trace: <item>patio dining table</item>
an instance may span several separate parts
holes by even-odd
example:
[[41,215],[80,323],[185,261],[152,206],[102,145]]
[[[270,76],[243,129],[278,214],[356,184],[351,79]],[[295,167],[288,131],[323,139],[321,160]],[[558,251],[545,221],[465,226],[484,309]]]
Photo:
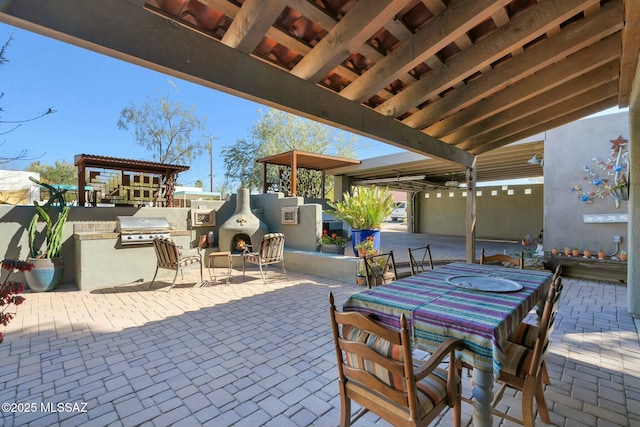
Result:
[[441,343],[450,338],[461,339],[467,348],[457,354],[460,359],[474,368],[474,402],[473,425],[479,427],[491,426],[493,420],[491,403],[495,378],[505,361],[504,343],[529,312],[543,297],[550,284],[552,273],[547,271],[511,269],[498,266],[457,262],[352,295],[343,305],[343,310],[374,314],[382,323],[399,328],[400,314],[404,313],[408,321],[413,346],[432,353]]

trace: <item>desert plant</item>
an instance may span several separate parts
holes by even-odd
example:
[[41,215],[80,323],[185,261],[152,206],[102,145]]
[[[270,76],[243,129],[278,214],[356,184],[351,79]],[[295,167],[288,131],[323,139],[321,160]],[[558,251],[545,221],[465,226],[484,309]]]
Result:
[[342,201],[328,204],[334,209],[335,217],[343,220],[352,228],[357,230],[372,229],[379,229],[383,221],[390,215],[394,208],[394,203],[392,195],[388,189],[375,186],[368,187],[357,187],[353,192],[353,196],[344,193]]
[[[28,228],[29,257],[34,258],[55,258],[59,257],[62,244],[62,235],[64,230],[64,226],[70,210],[69,206],[64,206],[55,223],[51,219],[47,211],[40,206],[37,202],[34,202],[37,212],[32,219]],[[37,238],[37,226],[39,217],[42,217],[46,224],[45,244],[44,248],[36,242]]]

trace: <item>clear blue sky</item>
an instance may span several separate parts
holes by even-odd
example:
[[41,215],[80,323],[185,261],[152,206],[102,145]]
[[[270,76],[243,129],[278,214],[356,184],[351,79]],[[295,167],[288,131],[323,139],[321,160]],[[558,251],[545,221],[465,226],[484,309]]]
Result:
[[[197,117],[207,116],[205,135],[214,135],[214,187],[224,180],[224,170],[220,154],[221,148],[249,136],[249,129],[260,119],[259,109],[267,110],[265,106],[191,83],[49,38],[0,23],[0,45],[13,35],[13,40],[5,55],[9,62],[0,68],[0,92],[5,94],[0,100],[1,120],[18,120],[34,117],[52,108],[56,113],[22,125],[17,130],[0,136],[2,157],[11,157],[19,154],[23,148],[28,150],[28,160],[11,162],[6,169],[23,170],[34,158],[46,164],[62,161],[73,163],[74,155],[85,154],[151,160],[151,153],[141,146],[134,144],[133,133],[117,129],[117,123],[122,109],[131,105],[142,106],[147,100],[156,99],[168,93],[170,80],[176,85],[179,91],[174,97],[187,109],[194,105]],[[402,151],[395,147],[365,138],[359,137],[356,143],[357,158],[362,159]],[[180,175],[179,181],[185,185],[193,185],[196,180],[202,180],[208,191],[209,175],[209,156],[205,155],[190,165],[192,170]],[[0,134],[10,129],[12,125],[0,124]]]

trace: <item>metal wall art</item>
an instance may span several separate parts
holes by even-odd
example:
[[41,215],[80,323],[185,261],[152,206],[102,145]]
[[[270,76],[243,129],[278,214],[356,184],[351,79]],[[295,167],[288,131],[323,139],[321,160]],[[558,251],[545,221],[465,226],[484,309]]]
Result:
[[610,156],[605,160],[593,157],[592,161],[596,164],[594,168],[585,165],[583,168],[584,176],[584,186],[590,186],[589,190],[578,184],[574,185],[571,191],[578,195],[579,200],[585,203],[590,203],[594,200],[599,198],[601,199],[610,196],[614,198],[615,207],[619,209],[621,200],[628,200],[629,156],[627,148],[628,141],[623,139],[621,135],[616,139],[610,141],[612,144]]

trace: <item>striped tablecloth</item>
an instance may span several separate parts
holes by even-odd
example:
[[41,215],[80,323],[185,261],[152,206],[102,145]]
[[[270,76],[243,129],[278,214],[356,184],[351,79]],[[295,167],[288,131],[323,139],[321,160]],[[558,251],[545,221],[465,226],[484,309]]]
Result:
[[[463,340],[468,348],[460,356],[462,360],[480,370],[498,373],[504,361],[503,343],[529,312],[543,296],[550,283],[551,271],[509,269],[496,266],[461,263],[453,263],[445,266],[352,295],[343,305],[344,310],[375,314],[385,324],[398,327],[400,314],[404,313],[409,323],[415,347],[432,352],[445,340],[452,337]],[[511,280],[522,285],[523,289],[513,292],[489,292],[465,289],[448,284],[447,279],[459,275],[485,276],[490,275]]]

